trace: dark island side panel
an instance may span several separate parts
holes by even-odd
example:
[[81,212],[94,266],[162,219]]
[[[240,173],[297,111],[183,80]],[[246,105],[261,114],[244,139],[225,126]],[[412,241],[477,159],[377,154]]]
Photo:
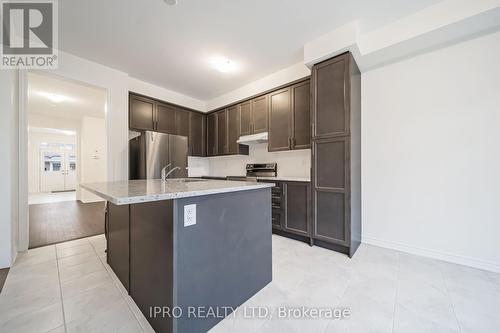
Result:
[[150,316],[150,307],[165,307],[171,309],[173,302],[173,200],[164,200],[130,205],[130,295],[148,320],[156,332],[161,333],[173,332],[172,325],[172,318],[168,316]]
[[[174,304],[185,309],[190,306],[218,307],[223,306],[236,308],[272,281],[271,189],[262,190],[245,191],[191,198],[177,199],[174,208],[174,231],[175,265],[174,289],[177,293]],[[176,332],[205,332],[218,323],[220,318],[196,319],[184,317],[176,321]],[[197,225],[184,227],[184,205],[196,204]]]

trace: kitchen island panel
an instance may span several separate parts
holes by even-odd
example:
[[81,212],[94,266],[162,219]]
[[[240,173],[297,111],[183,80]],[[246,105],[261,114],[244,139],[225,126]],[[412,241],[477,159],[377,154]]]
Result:
[[[272,265],[271,190],[267,189],[245,191],[200,197],[179,199],[175,201],[175,225],[174,230],[175,264],[174,288],[176,292],[175,305],[184,309],[183,314],[187,315],[188,307],[218,308],[227,307],[236,308],[272,281]],[[222,318],[190,318],[184,316],[176,320],[176,332],[205,332],[218,323]],[[195,225],[184,227],[184,205],[196,204],[197,221]]]

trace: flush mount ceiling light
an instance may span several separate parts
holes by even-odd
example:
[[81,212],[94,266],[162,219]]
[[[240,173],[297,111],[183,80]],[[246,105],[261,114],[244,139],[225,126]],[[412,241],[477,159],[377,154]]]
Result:
[[221,58],[216,58],[212,60],[212,66],[217,70],[220,72],[224,73],[231,72],[236,70],[236,64],[232,61],[231,60],[226,58],[220,57]]
[[177,5],[178,1],[176,0],[164,0],[164,2],[168,5],[172,6]]

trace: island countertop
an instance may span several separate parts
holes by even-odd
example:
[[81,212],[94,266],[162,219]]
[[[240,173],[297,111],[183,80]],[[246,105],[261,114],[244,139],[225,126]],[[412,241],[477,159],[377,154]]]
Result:
[[103,182],[97,183],[80,184],[80,187],[91,192],[116,205],[122,205],[138,203],[173,199],[240,191],[268,188],[275,186],[271,183],[262,183],[238,181],[213,180],[188,178],[186,179],[172,179],[165,181],[158,179]]

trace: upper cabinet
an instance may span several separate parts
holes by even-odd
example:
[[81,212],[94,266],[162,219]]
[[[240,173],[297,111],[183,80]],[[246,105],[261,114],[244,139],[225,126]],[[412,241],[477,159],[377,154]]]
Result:
[[310,126],[310,81],[306,80],[298,83],[286,88],[273,92],[269,94],[269,138],[268,151],[278,151],[310,148],[311,144]]
[[224,111],[217,112],[217,154],[219,155],[223,155],[227,154],[227,123],[226,110],[222,110]]
[[285,88],[269,94],[269,132],[268,151],[279,151],[292,149],[291,139],[292,133],[292,121],[291,88]]
[[263,95],[265,96],[258,97],[251,100],[252,108],[252,134],[260,133],[268,131],[268,95]]
[[149,99],[140,96],[130,95],[129,98],[129,107],[130,111],[129,118],[129,127],[134,129],[141,130],[155,130],[156,123],[155,114],[156,116],[155,107],[155,102]]
[[239,106],[235,106],[207,115],[207,156],[234,155],[238,154],[247,156],[249,151],[248,146],[238,144],[237,141],[240,135],[239,125],[240,121],[240,110]]
[[216,156],[217,154],[217,114],[215,113],[211,113],[213,114],[209,114],[206,118],[207,138],[207,145],[206,152],[207,156]]
[[240,135],[239,127],[240,121],[240,111],[238,106],[234,106],[226,109],[227,123],[227,154],[239,154],[239,145],[237,141]]
[[189,138],[190,122],[189,124],[190,118],[190,114],[191,112],[179,109],[177,109],[175,115],[175,134],[177,135],[184,136],[188,136]]
[[145,131],[155,131],[168,134],[179,135],[188,137],[189,147],[189,156],[205,156],[205,115],[198,112],[188,110],[179,106],[159,101],[142,96],[136,95],[131,93],[129,96],[129,128],[134,130]]
[[200,156],[198,157],[206,156],[205,133],[206,133],[205,124],[205,117],[203,114],[195,112],[189,112],[189,148],[189,155],[192,156]]
[[334,135],[349,135],[349,109],[350,105],[346,97],[346,93],[349,89],[348,85],[350,72],[349,69],[349,59],[345,56],[340,56],[330,60],[314,66],[313,71],[313,111],[313,138],[317,138],[326,137]]
[[177,107],[167,104],[157,103],[156,131],[168,134],[177,134],[176,117]]
[[251,105],[252,105],[251,101],[247,101],[240,104],[239,105],[240,120],[239,121],[240,126],[239,127],[240,135],[248,135],[252,134],[252,112]]
[[305,149],[311,147],[311,139],[310,102],[310,81],[308,80],[303,82],[293,85],[291,89],[292,95],[292,110],[293,114],[292,127],[292,149]]

